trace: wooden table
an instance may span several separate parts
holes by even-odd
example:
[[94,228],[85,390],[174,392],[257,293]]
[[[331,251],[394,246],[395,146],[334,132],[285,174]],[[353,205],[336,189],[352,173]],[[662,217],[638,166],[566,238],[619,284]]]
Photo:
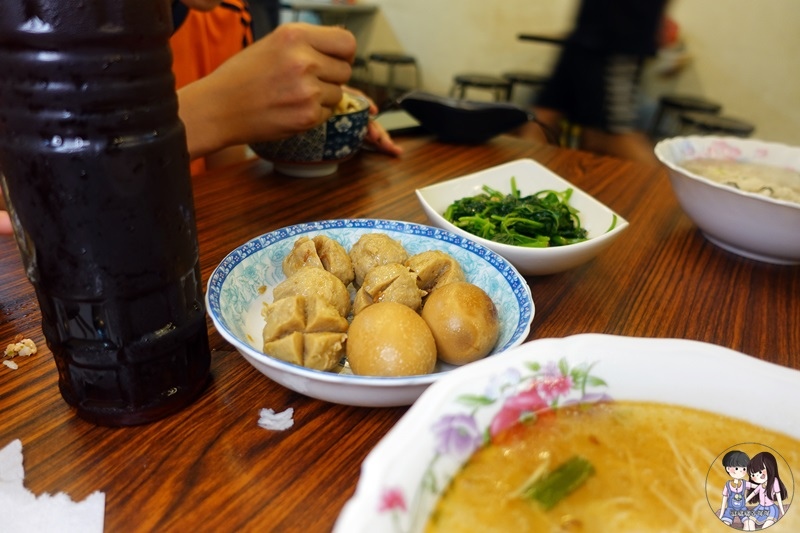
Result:
[[[628,218],[631,227],[600,257],[567,273],[528,279],[537,309],[529,339],[590,332],[649,337],[679,337],[716,343],[774,363],[800,368],[800,268],[760,263],[725,252],[706,241],[676,203],[664,169],[501,137],[475,148],[443,144],[424,137],[401,139],[406,154],[397,160],[376,153],[363,153],[343,165],[335,176],[313,180],[289,179],[268,173],[269,165],[258,161],[197,177],[195,184],[203,280],[232,248],[255,236],[294,223],[339,217],[379,217],[426,222],[413,189],[519,158],[535,158]],[[97,427],[78,419],[58,395],[56,370],[42,337],[37,304],[11,239],[0,237],[0,343],[4,347],[18,332],[37,341],[41,353],[20,361],[16,372],[0,366],[0,447],[17,438],[22,439],[27,487],[36,493],[64,491],[79,501],[97,489],[106,493],[106,531],[283,531],[328,532],[345,502],[354,492],[362,459],[403,414],[406,408],[370,409],[330,404],[300,396],[270,381],[249,365],[211,328],[213,382],[195,404],[168,419],[145,426],[120,429]],[[285,432],[270,432],[256,426],[260,408],[284,409],[294,407],[295,426]]]

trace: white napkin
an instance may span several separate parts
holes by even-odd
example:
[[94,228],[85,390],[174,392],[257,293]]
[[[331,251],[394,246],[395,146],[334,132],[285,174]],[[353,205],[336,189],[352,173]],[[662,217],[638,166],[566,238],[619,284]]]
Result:
[[73,502],[64,492],[53,495],[43,494],[37,497],[23,486],[24,473],[21,441],[17,439],[5,446],[0,452],[0,530],[4,533],[73,533],[102,533],[104,525],[105,495],[101,492],[95,492],[80,503]]

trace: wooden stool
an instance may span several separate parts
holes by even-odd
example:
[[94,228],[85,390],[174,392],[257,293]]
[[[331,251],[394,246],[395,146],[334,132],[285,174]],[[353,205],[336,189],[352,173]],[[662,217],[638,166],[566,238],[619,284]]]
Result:
[[[355,56],[352,66],[353,73],[353,77],[369,83],[370,79],[369,75],[368,60],[362,56]],[[356,73],[361,73],[364,75],[357,76]]]
[[503,75],[501,76],[511,84],[509,91],[509,100],[512,99],[514,88],[519,85],[526,86],[536,90],[542,88],[548,79],[548,76],[526,71],[512,71],[501,74]]
[[396,68],[400,66],[408,66],[414,68],[414,81],[412,89],[419,88],[419,73],[415,57],[408,54],[388,52],[374,52],[369,55],[369,61],[386,65],[387,71],[386,95],[389,106],[393,105],[398,95],[399,89],[396,83]]
[[506,101],[510,98],[511,82],[503,78],[488,75],[476,74],[461,74],[454,77],[454,83],[450,92],[450,96],[455,96],[457,92],[459,99],[464,99],[467,90],[471,88],[492,91],[495,101]]
[[678,115],[682,126],[680,134],[698,134],[703,135],[714,134],[731,135],[739,137],[749,137],[755,129],[754,125],[738,119],[717,115],[699,112],[688,112]]
[[685,95],[664,95],[659,100],[659,104],[650,128],[650,137],[654,139],[660,138],[666,136],[661,134],[664,119],[671,115],[678,115],[683,112],[699,112],[713,115],[719,113],[722,108],[721,104],[698,97]]

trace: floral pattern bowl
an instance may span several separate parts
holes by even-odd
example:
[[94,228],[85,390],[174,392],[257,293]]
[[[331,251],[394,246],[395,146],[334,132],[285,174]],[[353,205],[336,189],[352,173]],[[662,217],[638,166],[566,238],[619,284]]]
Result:
[[[684,211],[710,242],[730,252],[752,259],[777,264],[800,264],[800,204],[738,189],[732,186],[716,182],[691,172],[680,166],[687,160],[701,158],[764,164],[800,171],[800,147],[791,147],[786,145],[736,137],[690,136],[666,139],[656,144],[655,153],[659,160],[667,166],[673,191]],[[794,188],[800,190],[800,182]]]
[[769,400],[776,405],[796,405],[800,381],[800,371],[761,361],[726,348],[690,340],[622,337],[596,334],[584,334],[558,339],[541,339],[523,344],[501,356],[480,361],[448,374],[428,389],[365,459],[354,496],[347,502],[334,527],[334,533],[416,533],[422,531],[431,511],[452,478],[488,435],[494,435],[530,414],[576,402],[592,402],[611,399],[657,402],[686,406],[735,417],[800,438],[800,410],[766,408],[758,402],[731,402],[730,384],[746,382],[770,383]]
[[251,149],[262,158],[272,162],[276,171],[289,176],[306,178],[326,176],[335,173],[340,163],[350,158],[360,150],[367,132],[369,117],[369,103],[365,98],[356,96],[351,97],[360,104],[359,109],[334,115],[322,124],[303,133],[278,141],[252,144]]
[[514,267],[497,254],[467,239],[436,228],[407,222],[375,219],[336,219],[291,226],[262,235],[236,248],[213,271],[209,280],[206,301],[208,312],[216,329],[258,370],[274,381],[294,391],[323,400],[350,405],[378,407],[409,405],[431,384],[452,370],[453,366],[438,362],[432,374],[404,377],[373,377],[352,375],[346,365],[340,366],[336,372],[324,372],[298,366],[270,356],[262,351],[262,332],[264,325],[261,309],[264,302],[272,302],[272,288],[285,279],[281,263],[299,237],[323,235],[339,242],[347,251],[363,235],[369,233],[384,233],[401,243],[410,254],[436,249],[448,253],[459,262],[468,281],[479,286],[491,296],[500,317],[500,337],[489,357],[521,344],[527,338],[535,310],[529,287]]

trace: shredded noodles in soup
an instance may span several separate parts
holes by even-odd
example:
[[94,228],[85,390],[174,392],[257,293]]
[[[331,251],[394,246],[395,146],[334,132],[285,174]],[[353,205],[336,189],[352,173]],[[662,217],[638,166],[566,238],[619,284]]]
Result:
[[737,188],[744,191],[761,194],[777,199],[800,203],[800,172],[787,168],[758,163],[702,158],[690,160],[684,161],[681,166],[691,172],[719,183]]
[[[732,479],[719,458],[732,447],[740,447],[755,460],[758,442],[776,451],[778,473],[788,491],[782,502],[784,512],[776,522],[776,531],[800,531],[800,508],[793,509],[794,481],[792,473],[800,474],[800,441],[746,422],[707,412],[665,404],[625,401],[563,407],[539,415],[533,421],[522,422],[496,435],[490,443],[478,449],[459,471],[441,496],[426,526],[427,533],[556,532],[731,532],[720,516],[726,482]],[[747,509],[755,518],[758,495],[746,502]],[[747,401],[747,393],[740,397],[732,390],[731,401]]]

